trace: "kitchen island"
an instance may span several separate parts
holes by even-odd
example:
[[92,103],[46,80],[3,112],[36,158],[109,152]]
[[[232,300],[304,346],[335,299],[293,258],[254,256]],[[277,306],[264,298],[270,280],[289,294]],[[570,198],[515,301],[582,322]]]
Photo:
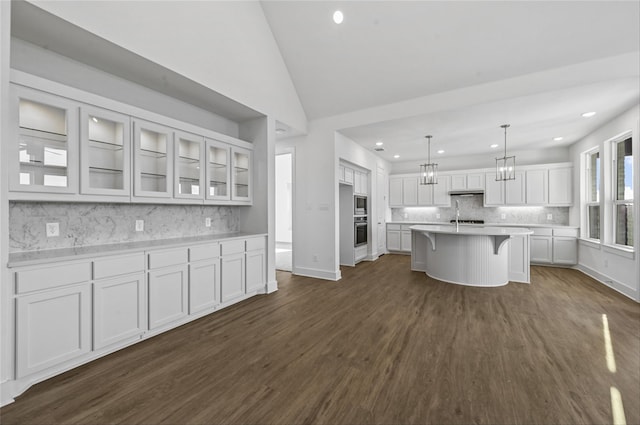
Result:
[[412,235],[411,264],[412,270],[425,272],[429,277],[446,282],[473,286],[490,287],[506,285],[510,281],[529,283],[529,235],[533,233],[530,229],[513,227],[437,225],[417,225],[410,228]]

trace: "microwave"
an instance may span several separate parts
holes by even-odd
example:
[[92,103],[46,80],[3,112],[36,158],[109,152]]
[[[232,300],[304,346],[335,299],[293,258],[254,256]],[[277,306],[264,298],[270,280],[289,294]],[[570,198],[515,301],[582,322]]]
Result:
[[358,195],[354,195],[354,215],[367,215],[367,197],[365,196]]

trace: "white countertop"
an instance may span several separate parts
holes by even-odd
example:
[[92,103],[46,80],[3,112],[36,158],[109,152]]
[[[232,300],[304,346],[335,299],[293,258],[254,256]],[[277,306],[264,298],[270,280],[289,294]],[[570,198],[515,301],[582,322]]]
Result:
[[103,255],[112,255],[156,249],[171,248],[226,240],[239,239],[248,237],[265,236],[266,233],[257,233],[235,232],[237,233],[217,234],[213,234],[198,236],[130,242],[57,249],[17,252],[9,254],[8,268],[55,262],[91,258]]
[[[460,223],[461,228],[463,226],[467,227],[472,226],[479,227],[477,226],[494,227],[501,227],[538,228],[578,228],[579,226],[560,225],[554,224],[525,224],[503,223],[466,224]],[[439,225],[446,226],[451,225],[456,226],[448,222],[427,222],[405,221],[390,221],[385,224],[417,225]]]
[[461,225],[457,231],[455,225],[444,224],[446,225],[416,225],[409,228],[413,231],[417,231],[435,233],[469,235],[502,236],[530,235],[534,232],[527,228],[515,227],[499,227],[482,225],[478,226],[469,225],[463,226]]

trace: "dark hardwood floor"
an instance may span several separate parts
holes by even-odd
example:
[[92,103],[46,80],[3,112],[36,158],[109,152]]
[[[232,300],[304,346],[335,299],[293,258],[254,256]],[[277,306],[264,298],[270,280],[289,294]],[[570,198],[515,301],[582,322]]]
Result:
[[[2,424],[106,423],[227,424],[586,424],[612,424],[612,386],[620,393],[627,424],[640,424],[640,305],[574,270],[532,267],[532,285],[512,283],[501,288],[473,288],[442,283],[410,270],[410,257],[387,255],[377,261],[343,269],[343,279],[336,283],[278,273],[279,292],[251,299],[38,384],[0,411]],[[616,368],[614,373],[607,366],[603,322],[603,314],[609,325]]]

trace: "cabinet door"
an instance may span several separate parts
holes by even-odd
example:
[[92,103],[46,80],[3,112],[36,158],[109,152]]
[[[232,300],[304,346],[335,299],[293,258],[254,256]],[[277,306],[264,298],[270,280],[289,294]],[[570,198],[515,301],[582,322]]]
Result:
[[484,205],[489,206],[504,205],[504,181],[495,181],[495,173],[486,173],[485,178],[485,188]]
[[433,205],[434,187],[438,185],[428,185],[418,184],[417,191],[418,191],[417,198],[417,204],[420,206],[429,206]]
[[550,264],[552,261],[552,238],[545,236],[530,236],[530,261],[537,263],[543,263]]
[[232,194],[231,199],[235,201],[241,201],[252,202],[252,153],[250,150],[236,147],[231,147],[232,161]]
[[81,285],[42,292],[35,294],[17,297],[16,303],[16,377],[20,378],[62,363],[89,352],[91,348],[91,294],[90,283]]
[[505,205],[525,205],[525,185],[524,172],[520,171],[515,171],[515,180],[509,180],[505,182]]
[[451,181],[451,176],[438,176],[438,184],[434,185],[433,190],[433,205],[438,206],[451,206],[451,198],[449,194]]
[[509,280],[511,281],[529,283],[530,281],[530,264],[529,241],[529,236],[516,236],[509,239]]
[[223,303],[243,295],[245,292],[245,253],[239,253],[224,256],[221,261],[221,300]]
[[346,184],[354,185],[354,170],[347,167],[345,167],[345,176],[344,180]]
[[401,231],[401,251],[410,252],[412,244],[411,243],[411,231]]
[[204,137],[182,132],[174,132],[174,154],[175,162],[174,171],[175,175],[174,184],[174,196],[177,198],[204,199],[204,182],[205,168],[203,164],[204,150]]
[[526,170],[526,203],[529,205],[546,205],[548,202],[548,170]]
[[178,320],[187,316],[188,306],[188,288],[187,265],[173,266],[149,271],[148,275],[149,321],[149,329],[154,329]]
[[362,194],[361,177],[360,178],[361,173],[358,171],[354,171],[353,173],[354,177],[353,178],[354,194]]
[[359,183],[360,189],[360,194],[364,195],[368,195],[368,174],[366,173],[359,173],[360,185]]
[[15,191],[54,193],[78,193],[78,168],[79,160],[78,137],[78,108],[75,103],[53,95],[24,87],[12,86],[12,98],[14,102],[10,111],[10,122],[15,125],[13,138],[14,142],[7,147],[11,159],[8,163],[10,167],[10,190]]
[[253,292],[259,290],[264,290],[265,286],[266,272],[266,254],[264,250],[259,250],[257,251],[250,251],[246,253],[246,293]]
[[213,200],[231,200],[230,182],[231,176],[230,172],[231,168],[230,163],[231,152],[229,146],[220,142],[212,140],[206,140],[206,199]]
[[403,179],[398,177],[399,178],[389,178],[389,206],[391,207],[402,206],[403,201],[402,196],[403,183]]
[[345,180],[345,168],[343,165],[339,165],[339,182],[344,182]]
[[387,230],[387,239],[386,243],[388,251],[401,251],[402,247],[401,246],[401,231],[397,230]]
[[95,350],[143,333],[146,329],[145,310],[146,304],[144,278],[144,272],[111,279],[102,280],[94,282],[93,340]]
[[134,135],[134,196],[145,197],[168,198],[172,197],[173,179],[173,165],[172,130],[163,126],[137,119],[133,119]]
[[560,264],[573,265],[577,263],[577,249],[578,251],[577,239],[572,237],[557,237],[553,236],[553,264]]
[[451,183],[451,190],[466,190],[467,188],[467,178],[466,174],[458,174],[450,176],[452,180]]
[[549,205],[563,205],[570,206],[573,202],[572,177],[572,168],[569,167],[565,168],[549,169]]
[[469,173],[471,174],[467,174],[467,189],[470,190],[480,190],[485,188],[484,174],[482,173]]
[[97,108],[86,106],[82,106],[80,115],[81,193],[86,194],[123,196],[130,196],[130,154],[131,150],[130,141],[130,120],[128,116]]
[[201,261],[189,264],[189,315],[212,308],[220,303],[220,259]]
[[414,206],[418,204],[418,179],[415,177],[408,177],[403,179],[403,188],[402,192],[403,196],[403,205],[408,206]]

